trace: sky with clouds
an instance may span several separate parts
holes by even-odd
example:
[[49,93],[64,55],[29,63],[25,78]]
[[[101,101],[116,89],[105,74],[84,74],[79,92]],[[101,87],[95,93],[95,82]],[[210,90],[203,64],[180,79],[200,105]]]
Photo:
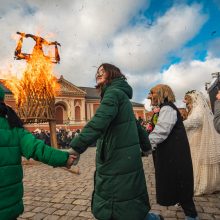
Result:
[[[0,46],[0,78],[9,77],[9,67],[12,74],[19,76],[22,72],[21,67],[26,63],[13,59],[16,42],[16,31],[40,35],[50,41],[57,41],[61,43],[60,53],[61,61],[55,68],[55,74],[58,78],[61,74],[69,81],[78,86],[95,86],[94,76],[99,65],[104,62],[112,63],[119,67],[126,76],[134,91],[133,101],[149,104],[146,98],[150,88],[159,83],[169,84],[177,96],[177,104],[181,107],[181,101],[186,91],[196,89],[205,92],[205,83],[212,80],[211,73],[220,71],[220,0],[168,0],[164,1],[156,0],[75,0],[52,0],[0,0],[0,25],[1,29]],[[24,39],[23,51],[30,53],[34,43],[32,39]]]

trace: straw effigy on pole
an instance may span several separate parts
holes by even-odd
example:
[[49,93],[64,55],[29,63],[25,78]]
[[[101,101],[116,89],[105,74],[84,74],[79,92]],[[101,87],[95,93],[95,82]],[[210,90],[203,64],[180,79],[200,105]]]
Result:
[[[17,32],[20,36],[15,52],[15,58],[19,60],[24,58],[27,62],[25,70],[21,79],[20,80],[16,79],[7,80],[6,85],[13,93],[16,101],[18,116],[23,120],[24,124],[33,123],[42,123],[49,122],[51,142],[52,146],[57,148],[56,130],[55,107],[55,96],[58,90],[58,85],[57,80],[53,74],[53,63],[59,63],[60,60],[57,47],[60,44],[56,42],[49,42],[42,38],[34,35]],[[29,37],[33,38],[36,42],[32,54],[22,53],[21,50],[24,37]],[[55,45],[55,57],[53,60],[51,56],[45,56],[42,49],[42,45]]]

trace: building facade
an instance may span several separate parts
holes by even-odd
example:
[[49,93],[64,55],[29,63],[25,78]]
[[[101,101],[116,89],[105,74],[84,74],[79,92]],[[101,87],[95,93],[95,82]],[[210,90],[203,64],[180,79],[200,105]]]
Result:
[[[93,117],[100,103],[100,96],[95,88],[87,87],[79,87],[75,85],[68,81],[62,76],[58,79],[59,89],[58,94],[55,98],[55,104],[56,120],[57,128],[63,128],[72,130],[84,127],[87,122]],[[143,104],[132,102],[133,109],[136,119],[140,117],[145,120],[145,109]],[[15,109],[16,109],[16,105],[15,100],[12,93],[4,86],[2,81],[0,83],[6,92],[5,101],[8,105]],[[48,123],[43,123],[39,124],[27,124],[26,127],[31,131],[37,128],[48,130],[49,128]]]

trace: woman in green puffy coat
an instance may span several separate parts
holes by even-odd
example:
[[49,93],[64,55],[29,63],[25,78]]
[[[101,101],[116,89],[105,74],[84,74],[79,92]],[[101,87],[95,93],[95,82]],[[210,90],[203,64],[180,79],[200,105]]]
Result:
[[150,207],[140,150],[140,143],[135,116],[134,115],[132,105],[129,99],[132,99],[132,89],[128,84],[125,77],[118,68],[113,65],[104,63],[99,67],[96,75],[97,87],[101,95],[101,103],[94,116],[83,129],[81,133],[71,141],[71,146],[75,153],[81,154],[93,143],[97,140],[96,165],[96,171],[94,177],[94,190],[92,198],[92,212],[98,220],[148,220],[153,219],[158,220],[163,218],[149,212]]
[[36,139],[33,135],[23,128],[22,122],[13,110],[8,106],[4,102],[4,96],[5,96],[3,88],[2,89],[0,85],[0,220],[13,220],[17,218],[21,213],[22,215],[24,209],[23,204],[23,185],[22,181],[23,177],[23,172],[21,163],[22,159],[22,155],[28,159],[32,158],[52,166],[65,166],[68,168],[70,168],[75,158],[74,156],[69,156],[68,152],[63,152],[46,145],[40,140]]

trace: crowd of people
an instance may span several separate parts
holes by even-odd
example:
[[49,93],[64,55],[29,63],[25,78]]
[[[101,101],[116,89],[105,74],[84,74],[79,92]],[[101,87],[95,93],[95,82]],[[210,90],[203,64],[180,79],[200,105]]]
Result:
[[198,220],[199,218],[193,198],[194,196],[213,193],[220,190],[220,135],[216,132],[220,132],[220,91],[217,97],[215,108],[215,119],[203,94],[194,90],[186,93],[184,99],[188,114],[183,116],[175,105],[175,94],[168,85],[159,84],[150,89],[149,98],[154,112],[149,122],[144,122],[141,118],[137,120],[134,115],[131,102],[132,96],[132,88],[127,82],[126,78],[119,68],[111,64],[105,63],[99,66],[96,75],[96,88],[99,92],[101,99],[100,105],[93,117],[81,131],[72,132],[62,129],[57,131],[58,143],[63,148],[69,148],[69,151],[62,152],[49,146],[49,133],[44,131],[32,134],[24,129],[21,121],[14,111],[4,103],[4,92],[0,89],[0,170],[4,167],[8,173],[6,177],[0,172],[0,178],[5,180],[0,182],[0,187],[5,190],[0,192],[1,203],[0,201],[0,220],[16,219],[23,211],[22,174],[15,177],[14,172],[22,173],[21,156],[38,160],[53,166],[64,166],[68,167],[78,162],[80,155],[84,153],[89,146],[96,142],[96,170],[94,176],[94,188],[91,206],[92,212],[96,219],[101,220],[163,220],[164,216],[152,213],[148,194],[144,170],[149,169],[143,166],[141,155],[146,156],[152,154],[155,171],[156,189],[156,199],[158,204],[162,206],[173,206],[177,204],[182,207],[186,220]]
[[[70,143],[72,139],[80,133],[80,129],[76,129],[72,130],[64,128],[60,128],[56,130],[57,143],[58,147],[58,148],[65,149],[69,149],[70,147]],[[43,141],[44,141],[44,143],[50,146],[51,146],[50,139],[50,131],[42,129],[36,128],[32,133],[35,137]]]

